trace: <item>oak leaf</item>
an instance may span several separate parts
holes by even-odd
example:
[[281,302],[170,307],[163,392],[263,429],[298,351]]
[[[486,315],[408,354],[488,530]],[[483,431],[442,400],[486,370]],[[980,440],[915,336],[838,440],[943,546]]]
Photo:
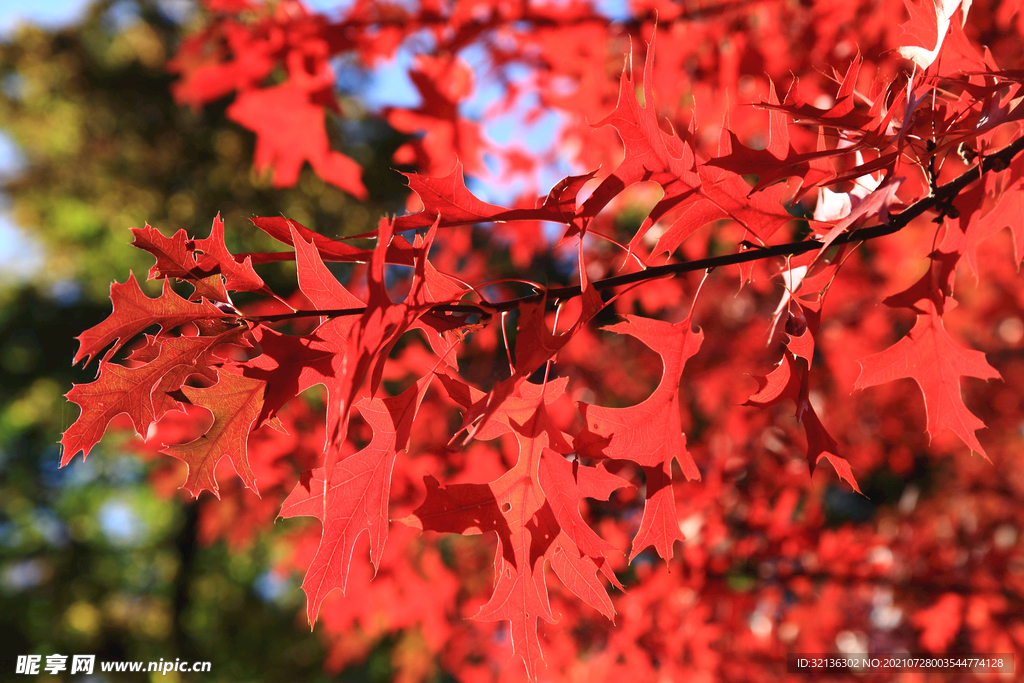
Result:
[[623,160],[611,174],[606,177],[579,209],[579,214],[585,219],[592,218],[627,186],[637,182],[651,180],[662,186],[665,194],[651,214],[659,213],[659,207],[674,206],[695,193],[702,182],[696,171],[694,154],[688,142],[680,138],[670,126],[670,132],[666,133],[662,128],[655,110],[653,84],[655,38],[653,35],[646,54],[643,76],[643,105],[637,100],[637,89],[634,82],[631,51],[621,75],[618,99],[615,109],[594,126],[612,125],[622,140],[625,151]]
[[128,415],[137,434],[144,437],[150,426],[164,414],[169,406],[164,399],[169,392],[178,390],[189,375],[199,372],[210,373],[202,358],[210,347],[223,339],[214,337],[177,337],[162,341],[158,346],[158,355],[148,363],[140,367],[128,367],[110,362],[101,362],[99,376],[94,382],[73,386],[66,398],[82,407],[80,416],[63,434],[61,442],[63,452],[60,466],[67,465],[80,450],[87,457],[91,449],[102,437],[110,420],[123,413]]
[[315,623],[323,600],[335,587],[345,593],[355,542],[364,531],[369,534],[371,563],[379,568],[388,530],[388,509],[392,472],[398,452],[407,450],[412,422],[430,384],[429,375],[397,397],[363,399],[355,405],[373,431],[372,439],[365,448],[338,463],[330,477],[326,477],[324,467],[305,473],[283,504],[279,517],[311,516],[320,519],[323,529],[320,544],[303,582],[303,589],[307,596],[307,615],[311,628]]
[[916,323],[909,333],[888,349],[859,360],[861,372],[854,387],[860,389],[903,378],[911,378],[917,383],[923,395],[927,419],[927,433],[932,436],[942,429],[951,429],[972,450],[988,458],[974,431],[985,427],[984,423],[968,410],[963,400],[960,383],[962,375],[987,380],[1002,377],[986,360],[984,352],[963,348],[950,336],[943,323],[942,316],[931,299],[921,299],[918,303],[920,310]]
[[[822,458],[830,462],[840,478],[848,482],[855,491],[861,491],[848,461],[839,455],[839,445],[825,428],[810,400],[810,367],[813,357],[814,339],[820,320],[820,302],[813,299],[802,298],[790,300],[786,347],[777,367],[765,377],[756,377],[759,388],[743,405],[762,407],[772,406],[791,398],[796,406],[796,418],[803,426],[807,440],[807,463],[812,475]],[[822,277],[816,276],[803,282],[819,281]]]
[[[615,613],[606,591],[597,578],[598,570],[619,585],[605,559],[616,551],[592,531],[578,512],[578,500],[583,496],[607,499],[611,492],[628,483],[601,468],[570,464],[559,451],[568,452],[571,447],[547,414],[545,406],[564,392],[564,382],[557,386],[520,383],[476,437],[493,438],[510,431],[518,441],[519,455],[515,466],[490,484],[454,484],[441,488],[433,477],[426,477],[427,497],[406,522],[425,530],[465,534],[495,531],[499,537],[495,561],[495,586],[491,597],[474,618],[482,620],[505,620],[510,623],[514,653],[523,659],[530,679],[536,679],[537,662],[543,659],[537,628],[537,619],[554,622],[544,577],[545,567],[549,560],[556,574],[571,591],[610,619]],[[451,395],[464,405],[473,404],[475,391],[466,391],[463,383],[441,377]],[[522,423],[515,419],[522,414],[526,418]]]
[[244,256],[240,261],[228,251],[224,241],[224,223],[218,213],[213,222],[210,235],[206,238],[194,241],[194,250],[201,252],[197,259],[197,265],[203,272],[218,273],[223,276],[226,289],[233,291],[258,292],[272,294],[263,281],[253,268],[251,256]]
[[107,319],[78,336],[79,348],[73,360],[74,364],[97,355],[113,341],[113,345],[105,357],[114,353],[126,342],[152,325],[159,325],[165,333],[186,323],[224,318],[225,313],[208,301],[193,303],[177,295],[165,279],[161,296],[155,299],[148,298],[140,289],[133,272],[124,284],[111,284],[112,313]]
[[[281,217],[254,217],[249,220],[259,229],[283,244],[294,247],[293,232],[298,234],[306,241],[315,245],[321,259],[325,261],[342,262],[369,262],[374,250],[358,248],[344,242],[331,239],[311,230],[295,220]],[[410,265],[414,265],[414,253],[411,244],[400,235],[395,235],[387,248],[387,263]],[[286,252],[269,252],[249,254],[255,264],[285,260],[291,260],[295,256]],[[360,237],[372,237],[378,234],[374,231]]]
[[331,149],[324,124],[325,108],[313,101],[309,91],[302,85],[287,81],[281,85],[242,92],[227,110],[228,117],[256,133],[257,138],[254,162],[258,173],[273,168],[273,183],[275,187],[287,187],[297,183],[303,163],[307,160],[320,177],[361,200],[367,197],[367,192],[362,182],[362,169],[354,160],[340,152]]
[[652,395],[638,405],[627,408],[609,408],[579,403],[587,426],[575,440],[576,449],[584,456],[629,460],[648,467],[668,465],[675,459],[689,479],[700,479],[700,474],[685,448],[685,439],[680,424],[679,386],[686,361],[698,352],[704,337],[702,331],[691,329],[691,318],[675,324],[627,314],[625,322],[602,328],[608,331],[630,335],[640,340],[662,357],[663,375]]
[[256,492],[256,482],[248,463],[247,443],[250,432],[254,429],[262,407],[265,382],[221,370],[216,384],[203,388],[184,386],[181,390],[191,403],[205,408],[213,414],[214,422],[207,432],[189,443],[168,446],[162,452],[185,462],[188,466],[187,480],[182,487],[197,498],[203,490],[209,490],[219,498],[219,487],[215,477],[216,466],[222,458],[228,457],[246,487]]

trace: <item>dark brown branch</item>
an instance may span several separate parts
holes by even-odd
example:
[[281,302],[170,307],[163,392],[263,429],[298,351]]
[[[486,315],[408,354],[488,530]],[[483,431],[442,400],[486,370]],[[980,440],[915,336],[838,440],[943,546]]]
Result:
[[[297,310],[291,313],[278,314],[259,316],[240,316],[246,320],[253,322],[265,322],[270,323],[310,317],[340,317],[361,315],[367,310],[366,306],[342,309],[306,310]],[[487,316],[494,312],[508,309],[498,309],[497,305],[486,303],[468,303],[442,304],[431,307],[428,312],[438,314],[451,313],[465,315],[471,315],[475,314]]]
[[[990,171],[1001,171],[1009,166],[1010,161],[1024,150],[1024,136],[996,153],[986,156],[982,162],[890,218],[889,223],[863,228],[841,235],[833,241],[833,245],[861,242],[896,233],[926,211],[948,204],[964,189]],[[592,285],[598,291],[665,277],[776,257],[798,255],[821,248],[821,242],[813,239],[746,250],[736,253],[666,265],[650,267],[644,270],[594,281]],[[435,314],[487,315],[516,309],[523,304],[547,299],[553,301],[570,299],[581,295],[581,287],[576,285],[548,289],[544,291],[500,302],[460,303],[435,306],[429,310]],[[246,318],[254,322],[277,322],[292,319],[317,316],[336,317],[364,314],[365,307],[356,308],[298,312]]]
[[[889,223],[863,228],[841,235],[833,241],[833,245],[866,241],[897,232],[926,211],[949,202],[971,183],[980,179],[984,173],[994,170],[1004,170],[1015,156],[1024,150],[1024,136],[998,152],[988,156],[979,164],[897,214],[890,217]],[[780,256],[794,256],[821,248],[821,243],[814,239],[747,250],[741,252],[691,261],[652,267],[636,272],[595,281],[593,285],[598,291],[652,279],[715,268]],[[547,289],[546,295],[549,299],[558,300],[572,298],[582,294],[579,286]],[[540,300],[545,294],[539,293],[494,304],[495,309],[499,311],[511,310],[523,303]]]

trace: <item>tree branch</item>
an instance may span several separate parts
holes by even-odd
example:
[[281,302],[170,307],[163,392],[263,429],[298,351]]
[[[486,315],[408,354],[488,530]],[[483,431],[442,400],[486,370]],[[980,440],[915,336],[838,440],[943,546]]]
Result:
[[[967,186],[980,179],[988,172],[1005,170],[1016,156],[1024,150],[1024,136],[1002,149],[985,157],[980,163],[890,218],[888,223],[859,229],[839,236],[830,244],[835,245],[865,241],[896,233],[925,212],[952,201]],[[794,256],[821,248],[822,242],[813,239],[758,248],[708,258],[650,267],[644,270],[594,281],[591,285],[599,291],[650,280],[781,256]],[[581,286],[575,285],[547,289],[540,292],[499,302],[462,303],[433,306],[430,310],[434,314],[488,315],[516,309],[522,304],[535,302],[546,298],[553,301],[570,299],[581,295]],[[317,316],[334,317],[361,315],[366,311],[365,307],[313,311],[301,310],[284,314],[248,317],[244,318],[254,322],[277,322],[293,319]]]

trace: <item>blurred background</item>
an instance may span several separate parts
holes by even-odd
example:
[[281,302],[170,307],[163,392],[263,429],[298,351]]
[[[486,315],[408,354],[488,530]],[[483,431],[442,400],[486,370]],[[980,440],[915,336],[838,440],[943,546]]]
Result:
[[[198,507],[170,491],[161,497],[147,481],[147,464],[119,450],[117,438],[107,438],[83,461],[58,470],[60,433],[76,418],[76,408],[62,398],[73,382],[92,381],[96,368],[71,368],[76,336],[108,315],[111,277],[123,282],[131,269],[144,281],[152,257],[130,247],[129,228],[147,221],[167,234],[180,228],[203,234],[219,210],[227,223],[231,251],[266,249],[247,221],[248,216],[284,214],[328,235],[343,221],[353,231],[371,230],[381,212],[402,208],[403,184],[388,162],[404,138],[379,121],[346,121],[346,153],[361,162],[372,201],[360,204],[307,171],[296,188],[278,190],[252,172],[253,136],[225,118],[223,103],[194,112],[173,103],[165,64],[193,17],[191,3],[137,0],[33,2],[4,1],[0,3],[0,635],[0,680],[16,679],[15,660],[20,654],[96,654],[98,660],[199,660],[212,662],[212,673],[196,676],[204,681],[323,681],[324,648],[307,630],[299,586],[272,573],[268,538],[261,538],[243,553],[230,553],[222,543],[199,544]],[[334,680],[391,680],[386,642],[361,665],[344,672]],[[90,681],[109,680],[97,671]],[[170,683],[180,675],[156,676]],[[284,279],[274,289],[288,291]]]
[[[327,236],[368,232],[382,214],[403,212],[407,190],[392,158],[408,138],[365,110],[376,102],[400,103],[408,94],[407,61],[370,73],[350,63],[337,87],[343,110],[332,145],[360,163],[370,198],[360,203],[306,169],[294,188],[274,189],[268,176],[253,172],[253,135],[225,117],[230,96],[196,111],[174,103],[167,63],[180,41],[200,20],[189,0],[0,0],[0,635],[0,680],[28,680],[14,673],[18,654],[91,654],[108,661],[211,661],[211,673],[198,675],[95,675],[87,680],[202,681],[390,681],[405,644],[394,631],[360,641],[367,649],[342,659],[353,663],[336,675],[323,671],[333,645],[309,633],[298,576],[277,574],[284,525],[264,525],[235,549],[225,529],[205,530],[200,508],[213,500],[208,495],[193,503],[176,491],[183,475],[154,482],[153,468],[110,433],[88,457],[60,470],[58,439],[78,413],[63,397],[73,384],[92,381],[96,366],[71,368],[76,336],[108,315],[111,278],[123,283],[131,270],[151,295],[156,283],[143,282],[153,259],[130,245],[129,229],[147,222],[168,235],[181,228],[201,238],[218,211],[225,219],[227,244],[232,252],[274,249],[247,221],[252,215],[286,215]],[[822,547],[833,541],[839,559],[853,544],[913,517],[924,529],[907,555],[925,565],[900,575],[897,587],[910,605],[932,604],[944,591],[971,592],[958,582],[961,563],[929,584],[919,580],[939,552],[973,558],[967,568],[986,565],[987,547],[1009,554],[1018,542],[1019,468],[998,469],[960,452],[955,458],[928,459],[920,433],[911,446],[876,454],[861,496],[838,484],[819,486],[825,518]],[[802,603],[787,593],[785,600],[808,615],[823,605],[887,639],[894,628],[908,642],[941,612],[937,607],[903,619],[881,586],[848,609],[826,590]],[[776,572],[771,548],[764,546],[765,563],[737,561],[718,577],[721,594],[757,609],[736,610],[735,623],[749,624],[721,637],[773,633],[756,589],[771,587]],[[767,497],[758,492],[757,477],[735,469],[730,530],[747,529],[746,500],[767,520]],[[992,575],[1019,577],[1004,618],[1024,643],[1024,629],[1013,607],[1024,592],[1024,566],[1018,558],[1012,568]],[[277,293],[286,294],[295,282],[283,264],[259,271]],[[967,512],[965,485],[971,497],[988,505],[981,526]],[[873,588],[840,565],[835,586]],[[1009,462],[1022,431],[1015,422],[1005,451]],[[1020,359],[1020,336],[1007,343],[1006,359]],[[650,611],[672,608],[654,588]],[[1011,484],[969,488],[982,478],[1012,480]],[[425,680],[452,680],[439,668],[426,668]],[[622,61],[617,56],[608,66],[614,85]],[[622,213],[623,230],[636,228],[628,211]],[[339,3],[320,0],[306,4],[319,10]],[[905,440],[901,423],[890,441]],[[685,583],[686,573],[676,572],[671,581]],[[33,680],[71,680],[43,674]],[[487,558],[476,572],[487,578]]]

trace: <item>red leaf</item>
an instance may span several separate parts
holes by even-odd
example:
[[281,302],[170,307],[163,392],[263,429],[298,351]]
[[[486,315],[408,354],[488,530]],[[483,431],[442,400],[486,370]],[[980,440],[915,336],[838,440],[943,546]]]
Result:
[[303,162],[308,161],[318,176],[360,199],[366,199],[367,192],[361,180],[362,169],[354,160],[330,148],[324,123],[324,107],[313,103],[307,88],[290,80],[278,86],[242,92],[227,110],[228,117],[256,133],[257,138],[254,162],[258,173],[273,167],[273,183],[275,187],[287,187],[297,184]]
[[367,271],[367,287],[369,292],[364,312],[352,326],[345,349],[344,369],[332,387],[332,397],[340,398],[337,425],[329,423],[328,448],[325,460],[325,469],[330,473],[337,458],[337,448],[347,435],[349,412],[357,395],[368,375],[370,395],[375,393],[381,381],[384,361],[401,336],[411,328],[431,307],[440,302],[432,300],[432,296],[444,292],[431,292],[428,286],[426,259],[438,226],[436,221],[425,238],[416,261],[410,292],[403,303],[394,303],[390,298],[385,285],[384,270],[388,245],[392,237],[393,224],[383,219],[378,229],[378,243]]
[[80,450],[84,458],[91,449],[102,437],[110,420],[122,413],[128,414],[137,434],[144,436],[151,425],[166,412],[167,406],[162,399],[167,392],[179,389],[186,378],[193,373],[209,373],[204,356],[212,346],[225,340],[221,337],[180,337],[165,339],[156,344],[156,356],[145,365],[131,368],[101,360],[99,378],[92,383],[74,386],[66,397],[81,407],[82,411],[79,417],[63,435],[61,443],[63,450],[61,466],[67,465]]
[[179,229],[170,239],[147,224],[142,228],[130,228],[135,238],[131,245],[146,251],[155,257],[156,262],[151,268],[148,275],[149,280],[168,277],[191,278],[195,276],[194,271],[196,264],[193,250],[190,246],[190,239],[184,229]]
[[[762,105],[788,112],[795,122],[810,123],[858,132],[873,130],[877,127],[878,122],[870,115],[857,110],[856,105],[858,98],[856,88],[863,59],[858,55],[851,63],[841,83],[835,98],[835,104],[827,109],[819,108],[809,104],[801,98],[797,89],[792,92],[786,103],[778,105]],[[845,148],[845,154],[853,153],[858,147]]]
[[[807,439],[807,463],[812,474],[822,459],[829,461],[841,479],[847,481],[856,492],[860,490],[848,461],[839,455],[838,442],[826,431],[809,399],[809,377],[810,357],[813,352],[813,335],[817,330],[820,319],[820,305],[793,301],[791,307],[801,314],[803,330],[798,336],[790,335],[786,350],[779,364],[767,377],[757,377],[759,390],[747,400],[744,405],[763,407],[774,405],[791,398],[796,404],[796,418],[803,425]],[[795,353],[805,354],[798,357]]]
[[931,437],[944,428],[952,429],[968,447],[986,457],[985,452],[975,435],[975,431],[985,427],[984,423],[968,410],[963,401],[960,385],[961,376],[989,379],[1001,378],[1000,374],[987,363],[984,353],[964,348],[955,342],[946,330],[940,314],[931,300],[922,300],[920,305],[923,310],[918,316],[915,326],[907,335],[888,349],[859,360],[862,369],[854,388],[860,389],[903,378],[913,378],[923,393],[927,418],[927,432]]
[[629,560],[633,561],[639,553],[647,547],[653,545],[661,557],[668,561],[673,557],[673,546],[675,541],[684,541],[685,537],[680,528],[671,476],[670,465],[643,466],[646,479],[646,499],[640,527],[633,540]]
[[412,526],[425,530],[466,535],[476,535],[491,531],[497,531],[499,538],[510,538],[509,525],[501,511],[490,485],[486,484],[452,484],[442,487],[433,476],[427,474],[424,478],[426,493],[425,501],[413,512],[412,516],[402,521]]
[[[503,400],[491,419],[477,430],[475,438],[482,440],[490,440],[507,433],[513,433],[512,423],[526,424],[535,411],[542,392],[545,404],[550,404],[564,393],[569,379],[563,377],[550,380],[544,385],[535,384],[522,380],[518,383],[512,393]],[[472,414],[474,408],[487,401],[490,395],[448,375],[438,375],[450,397],[467,410],[467,416]],[[468,427],[473,421],[464,421],[463,428]]]
[[[491,598],[473,618],[482,621],[509,621],[514,655],[521,657],[531,680],[537,680],[538,660],[544,661],[537,629],[537,620],[542,618],[549,623],[555,622],[550,606],[544,574],[544,562],[542,556],[531,562],[532,556],[539,553],[532,552],[533,532],[513,534],[514,552],[518,563],[512,563],[504,557],[504,546],[499,536],[495,565],[495,585]],[[523,488],[507,496],[510,505],[524,509],[532,507],[537,501],[535,487]],[[546,545],[544,552],[553,547],[549,538],[541,536],[540,546]],[[526,529],[526,522],[520,526]]]
[[597,576],[597,572],[603,570],[611,582],[621,589],[613,573],[607,569],[607,563],[595,564],[594,559],[585,555],[581,555],[564,533],[557,537],[550,559],[552,568],[559,580],[579,598],[609,619],[614,621],[615,609],[607,591]]
[[80,345],[73,361],[74,365],[96,355],[114,341],[113,347],[106,353],[107,358],[115,352],[127,341],[152,325],[159,325],[164,332],[189,322],[208,320],[218,320],[226,316],[219,308],[207,301],[196,303],[190,302],[176,294],[165,280],[161,296],[155,299],[148,298],[141,290],[132,273],[124,284],[113,283],[111,287],[112,313],[107,319],[77,337]]
[[[269,30],[268,22],[264,21],[253,27],[233,21],[225,21],[184,40],[175,58],[168,62],[168,70],[182,75],[182,79],[171,86],[176,102],[197,108],[202,104],[224,96],[237,89],[249,88],[263,80],[273,69],[277,61],[276,56],[281,49],[283,36],[281,30]],[[220,42],[226,42],[233,54],[233,59],[222,60],[224,50],[220,48]],[[243,4],[224,2],[212,4]]]
[[[938,21],[935,0],[921,0],[920,4],[916,4],[910,0],[903,0],[909,14],[909,20],[901,26],[905,45],[914,45],[925,48],[928,52],[935,46],[940,37],[938,33]],[[926,67],[927,63],[920,65]]]
[[342,359],[338,358],[337,345],[314,338],[285,335],[268,328],[256,327],[252,333],[264,352],[241,365],[243,375],[266,383],[264,400],[257,423],[260,427],[273,418],[285,404],[300,393],[313,386],[320,384],[328,385],[335,377]]
[[[909,37],[909,45],[905,44],[899,48],[899,52],[903,57],[914,61],[923,69],[931,65],[939,53],[950,25],[950,19],[961,4],[961,0],[922,0],[918,6],[909,0],[903,0],[910,15],[910,20],[901,26],[905,36]],[[969,0],[964,6],[964,20],[966,20],[966,12],[970,5]]]
[[507,214],[509,210],[502,207],[484,202],[471,193],[465,185],[462,163],[457,161],[453,169],[446,177],[429,177],[418,174],[405,174],[409,181],[409,187],[417,194],[424,206],[423,210],[415,214],[396,219],[395,226],[397,231],[427,227],[440,218],[441,225],[446,226],[469,224],[494,220],[502,220],[503,214]]
[[[293,230],[305,240],[315,245],[322,260],[337,262],[369,262],[372,256],[374,249],[362,249],[328,238],[313,231],[294,220],[280,217],[255,217],[250,219],[255,226],[278,241],[291,246],[295,245],[292,236]],[[414,265],[414,256],[412,246],[402,236],[395,236],[387,249],[387,263],[410,265]],[[287,252],[270,252],[250,255],[254,263],[269,262],[294,259],[294,255]],[[375,232],[363,236],[376,236]]]
[[218,383],[206,388],[182,387],[182,391],[191,402],[210,411],[214,417],[214,423],[206,433],[194,441],[184,444],[168,446],[162,452],[185,462],[188,466],[188,475],[183,487],[196,498],[204,490],[209,490],[219,498],[219,487],[215,477],[216,464],[224,457],[228,457],[245,486],[256,492],[256,483],[248,463],[247,443],[250,432],[255,426],[263,405],[264,381],[220,371]]
[[606,471],[602,466],[592,467],[577,464],[575,476],[573,464],[555,451],[548,449],[543,451],[538,472],[539,480],[559,527],[573,542],[580,552],[594,559],[606,557],[616,552],[613,546],[599,537],[582,518],[577,505],[584,496],[605,500],[618,488],[630,486],[629,482]]
[[1015,186],[1007,189],[1000,197],[998,202],[989,213],[985,215],[982,222],[987,228],[984,233],[977,238],[977,243],[993,232],[1004,227],[1010,228],[1014,246],[1014,259],[1019,264],[1024,258],[1024,186],[1018,182]]
[[[727,219],[735,221],[746,228],[764,244],[776,233],[795,219],[786,209],[782,201],[788,190],[784,184],[778,184],[749,196],[750,188],[740,175],[702,165],[698,172],[701,182],[700,192],[686,198],[685,209],[660,238],[653,254],[672,253],[683,241],[697,230],[710,222]],[[646,231],[642,228],[630,243],[633,248],[637,248]],[[815,221],[808,221],[813,226],[823,225]],[[658,207],[650,213],[653,219]]]
[[147,224],[144,228],[130,228],[135,236],[132,245],[151,254],[156,258],[156,262],[150,269],[147,276],[149,280],[172,277],[187,281],[195,287],[190,299],[194,300],[204,298],[218,302],[231,303],[221,275],[203,271],[196,262],[195,245],[182,228],[171,238],[167,238]]
[[755,378],[759,385],[758,391],[749,398],[745,405],[751,405],[761,407],[773,405],[787,398],[795,398],[799,390],[800,379],[793,355],[785,352],[782,359],[774,370],[766,376]]
[[1024,186],[1020,178],[1022,163],[1019,156],[1011,165],[1011,169],[1006,175],[1017,176],[1004,191],[995,193],[999,199],[986,213],[982,213],[986,189],[994,184],[992,176],[988,178],[988,183],[960,193],[954,202],[961,215],[959,221],[961,232],[948,231],[940,250],[947,251],[954,249],[965,256],[973,272],[979,274],[979,261],[977,251],[981,242],[1004,228],[1010,228],[1014,246],[1014,261],[1019,264],[1024,258]]
[[465,185],[462,163],[458,160],[449,175],[438,177],[431,177],[418,174],[405,174],[408,179],[410,189],[416,193],[423,205],[423,210],[413,215],[400,217],[395,220],[395,230],[400,231],[428,227],[436,221],[440,220],[439,226],[446,227],[492,221],[513,220],[521,214],[526,215],[525,210],[514,210],[484,202],[471,193]]
[[930,607],[917,611],[912,618],[912,623],[923,631],[919,640],[927,651],[936,653],[945,652],[959,633],[963,622],[964,604],[964,597],[957,593],[949,592],[944,594]]
[[[573,478],[573,468],[553,446],[568,451],[563,435],[547,415],[544,402],[552,392],[548,388],[524,383],[503,403],[481,435],[496,436],[512,430],[520,447],[516,465],[491,484],[455,484],[441,488],[432,477],[426,477],[427,498],[406,522],[426,530],[460,533],[478,533],[494,530],[498,535],[494,593],[475,618],[482,620],[509,620],[514,653],[523,658],[530,679],[536,679],[537,661],[543,658],[537,631],[537,618],[553,622],[544,576],[545,562],[550,560],[558,576],[579,597],[610,618],[615,613],[606,592],[595,575],[599,569],[617,583],[604,558],[614,550],[589,528],[578,512],[578,498],[587,495],[604,498],[625,482],[599,468],[579,467],[580,477]],[[459,382],[442,378],[450,392],[464,401],[473,400],[472,393],[461,391]],[[527,411],[527,419],[521,424],[513,416]]]
[[805,187],[814,186],[834,176],[822,159],[836,153],[829,151],[799,153],[792,148],[788,129],[789,116],[781,110],[774,83],[770,81],[768,102],[761,105],[769,108],[769,141],[765,149],[752,149],[742,144],[735,134],[729,131],[729,151],[718,157],[708,160],[707,165],[724,169],[739,175],[757,174],[759,180],[749,192],[753,194],[784,178],[791,176],[800,177]]
[[817,465],[824,458],[832,465],[840,479],[845,480],[857,493],[861,493],[849,462],[844,458],[838,455],[839,449],[837,442],[826,430],[809,401],[801,400],[797,406],[805,406],[802,414],[799,419],[804,426],[808,442],[807,453],[808,462],[812,473]]
[[633,316],[626,316],[627,321],[604,329],[636,337],[661,356],[664,370],[659,385],[644,402],[628,408],[608,408],[581,403],[580,409],[586,423],[584,431],[576,438],[575,447],[584,457],[602,457],[632,461],[646,467],[670,467],[673,459],[677,461],[688,479],[700,479],[700,473],[686,449],[681,427],[679,399],[679,386],[685,362],[699,351],[704,332],[691,329],[691,318],[675,324]]
[[[365,303],[348,291],[325,266],[322,255],[324,238],[292,221],[287,221],[290,232],[288,242],[294,246],[299,288],[315,307],[325,310],[363,307]],[[343,247],[348,246],[341,243],[331,242],[329,246],[339,245]],[[271,219],[253,219],[260,221],[266,221]],[[367,255],[372,256],[372,251],[368,251]]]
[[[448,365],[453,368],[458,368],[457,352],[464,333],[457,330],[464,326],[464,320],[426,311],[414,322],[410,325],[409,330],[418,329],[423,332],[432,351]],[[471,290],[458,280],[440,273],[424,256],[422,272],[422,282],[417,290],[416,299],[424,303],[457,303]],[[416,245],[421,250],[425,248],[421,239],[417,234]]]
[[236,291],[271,293],[262,280],[253,269],[251,257],[247,256],[239,262],[227,249],[224,240],[224,225],[218,213],[213,222],[210,234],[207,238],[195,241],[195,249],[203,254],[196,261],[203,271],[211,273],[220,273],[224,278],[226,289]]
[[[596,172],[564,178],[553,187],[547,196],[537,200],[536,208],[520,208],[512,209],[484,202],[471,193],[466,186],[461,163],[457,162],[451,173],[442,177],[429,177],[418,174],[407,174],[410,188],[418,195],[424,207],[422,211],[395,219],[395,231],[401,231],[428,227],[438,220],[439,227],[449,227],[486,222],[545,221],[568,224],[575,220],[577,195]],[[354,237],[368,237],[374,233],[368,233]]]
[[[689,144],[677,136],[670,126],[670,134],[663,131],[654,107],[653,79],[655,39],[652,35],[645,61],[643,80],[644,106],[638,102],[633,78],[632,51],[621,75],[617,107],[594,127],[610,125],[616,129],[625,147],[624,159],[612,174],[603,180],[579,210],[580,215],[591,219],[616,195],[629,185],[644,180],[651,180],[661,185],[665,193],[659,204],[674,205],[701,185],[701,181],[695,172],[695,159]],[[656,206],[652,214],[659,210]]]
[[410,147],[416,152],[418,167],[430,173],[447,168],[457,159],[465,159],[472,174],[481,168],[481,151],[485,148],[480,123],[460,115],[458,104],[472,95],[474,76],[472,68],[462,58],[448,54],[444,56],[417,55],[415,67],[409,71],[410,78],[419,92],[422,104],[416,110],[392,109],[386,115],[387,122],[401,133],[419,134],[396,153],[396,160],[405,154]]
[[477,431],[485,427],[490,419],[533,373],[551,359],[571,340],[578,330],[587,324],[606,304],[590,283],[586,272],[581,241],[578,253],[578,259],[581,284],[581,304],[578,317],[567,330],[559,334],[547,328],[545,310],[546,300],[524,303],[520,308],[516,346],[516,361],[512,376],[496,385],[489,393],[469,407],[463,419],[463,428],[476,424],[467,437],[467,441],[475,436]]
[[514,653],[523,658],[531,679],[536,679],[537,660],[543,658],[537,631],[538,617],[553,623],[544,576],[545,559],[555,539],[551,528],[554,523],[542,489],[537,474],[542,452],[553,440],[560,440],[560,432],[554,428],[538,399],[530,420],[513,430],[521,448],[516,466],[488,485],[457,485],[433,491],[428,487],[427,501],[413,512],[415,523],[425,530],[462,532],[495,529],[498,533],[498,545],[495,563],[495,586],[490,600],[479,611],[475,618],[486,621],[505,620],[510,622]]
[[881,223],[888,224],[889,220],[889,206],[895,199],[896,193],[904,179],[900,178],[894,179],[889,176],[874,190],[866,197],[845,217],[828,230],[822,239],[821,254],[825,251],[839,235],[855,224],[860,223],[874,215],[879,215]]
[[323,526],[321,542],[303,582],[303,588],[307,596],[307,614],[311,627],[315,624],[323,599],[336,587],[345,593],[355,542],[364,531],[369,534],[371,562],[379,568],[388,530],[388,509],[392,472],[398,451],[407,449],[411,425],[431,380],[429,376],[398,396],[384,399],[363,399],[356,406],[374,432],[367,447],[338,463],[328,483],[322,467],[306,473],[282,505],[280,517],[312,516],[320,519]]

